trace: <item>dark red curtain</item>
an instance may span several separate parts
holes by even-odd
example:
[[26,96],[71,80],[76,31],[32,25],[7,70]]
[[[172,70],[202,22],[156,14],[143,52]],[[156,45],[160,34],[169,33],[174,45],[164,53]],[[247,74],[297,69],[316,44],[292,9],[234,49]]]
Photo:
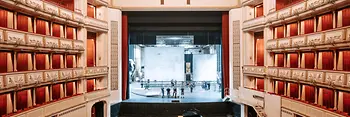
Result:
[[264,15],[263,12],[263,5],[259,5],[255,7],[256,9],[256,17],[259,17]]
[[323,90],[323,95],[322,93],[323,97],[323,106],[324,106],[328,108],[333,108],[334,106],[334,91],[330,89],[322,88]]
[[59,24],[53,24],[52,29],[52,36],[56,37],[60,37],[60,33],[61,35],[60,30],[61,25]]
[[349,113],[347,114],[350,115],[350,93],[344,92],[343,93],[343,112]]
[[264,66],[264,45],[263,32],[257,32],[259,33],[254,33],[255,43],[256,58],[257,66]]
[[312,103],[316,102],[315,101],[315,87],[307,85],[304,85],[305,89],[305,101]]
[[305,58],[304,56],[305,60],[305,68],[310,69],[314,69],[315,65],[315,54],[313,53],[304,53]]
[[66,95],[68,96],[72,96],[73,94],[74,88],[73,90],[74,82],[68,82],[66,85]]
[[75,28],[72,27],[67,27],[66,31],[67,35],[66,33],[67,37],[67,39],[74,39],[74,34],[73,36],[74,30],[73,29]]
[[46,55],[48,54],[36,54],[35,57],[36,61],[35,59],[36,63],[36,69],[39,70],[45,70],[46,68]]
[[322,69],[325,70],[333,70],[334,66],[334,63],[333,52],[322,52]]
[[297,23],[290,24],[290,28],[289,26],[290,30],[290,36],[297,36],[298,34],[298,23]]
[[331,13],[329,13],[321,16],[322,18],[322,31],[326,30],[333,29],[333,14]]
[[275,30],[277,30],[277,38],[275,39],[284,38],[284,26],[278,26],[280,27],[276,27]]
[[17,71],[28,71],[28,57],[29,53],[18,53],[17,56]]
[[342,10],[342,22],[343,28],[345,26],[349,26],[350,24],[350,8],[346,8]]
[[284,95],[285,83],[282,81],[277,81],[278,83],[278,90],[277,94],[280,95]]
[[28,100],[27,97],[28,99],[28,94],[27,90],[25,90],[17,92],[16,99],[16,108],[17,110],[21,110],[27,108],[28,104],[28,102],[27,104]]
[[36,33],[39,34],[46,35],[46,22],[48,22],[43,20],[37,19],[36,22]]
[[290,59],[290,68],[298,68],[298,54],[296,53],[291,53],[290,55],[289,53]]
[[290,83],[290,97],[297,98],[299,97],[299,87],[297,83]]
[[9,53],[5,52],[0,52],[0,73],[4,73],[7,72],[7,54]]
[[87,47],[87,67],[93,67],[95,63],[96,48],[95,43],[96,37],[96,33],[92,33],[88,32]]
[[55,69],[60,69],[61,67],[61,61],[60,57],[61,59],[61,54],[53,54],[52,59],[52,68]]
[[39,87],[35,89],[35,98],[36,104],[42,104],[46,102],[45,96],[46,98],[46,92],[45,94],[46,91],[45,90],[46,86],[42,87]]
[[19,30],[28,32],[28,16],[22,15],[21,14],[17,14],[17,29]]
[[343,70],[346,71],[350,71],[350,51],[348,50],[346,51],[342,51],[343,53]]
[[89,5],[87,5],[87,16],[93,18],[95,18],[95,6]]
[[0,97],[0,116],[5,115],[6,115],[7,111],[7,94],[1,94]]
[[257,88],[257,90],[264,91],[264,79],[260,78],[256,78]]
[[284,67],[284,54],[277,54],[277,67]]
[[91,79],[87,80],[87,92],[95,91],[94,90],[95,84],[94,80],[96,79]]
[[8,17],[7,14],[8,16],[8,11],[1,9],[0,10],[0,18],[1,22],[0,23],[0,27],[4,27],[7,28],[8,26],[8,22],[7,19],[8,21]]
[[307,34],[315,32],[314,31],[314,21],[316,20],[312,19],[306,19],[308,20],[304,20],[304,34]]
[[55,100],[62,98],[60,97],[61,91],[60,92],[61,86],[60,84],[54,84],[56,85],[52,85],[52,99]]
[[66,61],[67,63],[66,62],[67,68],[73,68],[73,60],[74,62],[73,57],[76,55],[67,55]]

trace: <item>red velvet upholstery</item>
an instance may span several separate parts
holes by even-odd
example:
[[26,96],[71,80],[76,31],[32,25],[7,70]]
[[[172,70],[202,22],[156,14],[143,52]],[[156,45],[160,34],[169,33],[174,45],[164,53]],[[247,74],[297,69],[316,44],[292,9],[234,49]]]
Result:
[[73,63],[74,59],[72,58],[76,55],[68,55],[66,56],[66,60],[67,64],[66,62],[67,68],[73,68]]
[[17,14],[17,29],[23,31],[28,32],[28,16],[23,15],[19,14]]
[[286,37],[284,35],[284,26],[278,26],[280,27],[276,27],[275,30],[277,30],[277,35],[276,39],[282,38]]
[[87,92],[95,91],[94,90],[95,86],[95,82],[93,81],[96,79],[88,79],[87,82]]
[[343,70],[348,71],[350,71],[350,58],[349,60],[350,56],[350,51],[348,50],[346,51],[342,51],[343,53]]
[[257,87],[257,91],[258,90],[264,91],[264,79],[262,78],[256,78]]
[[56,85],[52,85],[52,99],[55,100],[62,98],[60,96],[61,92],[60,88],[61,90],[61,84],[54,84]]
[[47,21],[38,19],[36,21],[36,33],[39,34],[46,35],[46,29],[47,31],[46,26]]
[[316,102],[315,101],[315,87],[314,86],[304,85],[305,89],[305,101],[312,103]]
[[28,57],[29,53],[18,53],[17,56],[17,71],[28,71]]
[[349,117],[350,115],[350,93],[346,92],[343,92],[343,111],[347,113],[348,113]]
[[6,20],[8,20],[8,16],[6,15],[8,15],[8,11],[1,9],[0,10],[0,18],[1,22],[0,23],[0,27],[6,27],[7,29],[8,25],[8,21]]
[[315,20],[312,18],[310,19],[304,20],[304,34],[307,34],[315,32],[314,31],[314,27],[315,23],[314,25]]
[[61,54],[53,54],[52,59],[52,68],[55,69],[60,69],[61,67]]
[[36,69],[39,70],[45,70],[46,68],[45,69],[46,65],[46,55],[48,54],[36,54],[35,57],[36,65]]
[[7,54],[9,53],[5,52],[0,52],[0,73],[4,73],[7,72]]
[[277,67],[284,67],[284,54],[277,54],[277,58],[278,62],[277,60],[278,64],[277,62]]
[[95,12],[95,6],[89,5],[87,5],[87,16],[93,18],[95,18],[95,14],[96,10]]
[[322,52],[322,69],[327,70],[333,70],[334,66],[334,63],[333,52]]
[[67,27],[66,30],[67,39],[74,39],[74,28],[72,27]]
[[284,95],[285,83],[282,81],[277,81],[278,85],[278,89],[277,94],[280,95]]
[[61,30],[60,29],[61,25],[59,24],[55,24],[55,22],[52,26],[52,36],[57,37],[61,37]]
[[322,18],[322,31],[326,30],[333,29],[333,14],[331,13],[329,13],[321,16]]
[[264,45],[263,32],[257,32],[259,33],[254,33],[255,43],[256,58],[257,66],[264,66]]
[[7,112],[7,94],[0,94],[0,117],[3,115],[5,115]]
[[73,85],[74,87],[74,82],[68,82],[66,85],[66,95],[69,96],[73,96],[73,90],[74,92]]
[[87,67],[94,67],[95,63],[96,47],[95,43],[96,37],[96,33],[92,33],[88,32],[87,47]]
[[35,98],[36,104],[42,104],[46,102],[45,95],[46,95],[45,91],[46,93],[45,88],[48,86],[42,86],[44,87],[39,87],[35,89]]
[[22,110],[26,108],[27,108],[28,104],[27,101],[28,103],[28,94],[27,90],[25,90],[17,92],[16,99],[16,109],[18,110]]
[[342,23],[343,27],[345,26],[349,26],[350,24],[350,8],[349,7],[342,10],[342,17],[343,15],[342,19]]
[[69,10],[74,11],[74,0],[44,0],[46,1],[50,1],[48,2],[54,3],[59,6],[63,7]]
[[287,7],[297,3],[301,1],[304,1],[302,0],[276,0],[276,10],[279,10]]
[[256,9],[256,16],[254,17],[259,17],[264,15],[263,12],[263,5],[259,5],[255,7]]
[[298,54],[296,53],[291,53],[290,55],[289,53],[290,59],[290,68],[298,68]]
[[334,91],[330,89],[322,88],[323,90],[323,95],[322,93],[323,97],[323,106],[324,106],[328,108],[333,108],[334,106]]
[[297,98],[299,97],[299,88],[298,84],[294,83],[289,83],[290,85],[290,97]]
[[309,52],[311,53],[304,53],[305,59],[305,68],[310,69],[314,69],[315,65],[315,53]]

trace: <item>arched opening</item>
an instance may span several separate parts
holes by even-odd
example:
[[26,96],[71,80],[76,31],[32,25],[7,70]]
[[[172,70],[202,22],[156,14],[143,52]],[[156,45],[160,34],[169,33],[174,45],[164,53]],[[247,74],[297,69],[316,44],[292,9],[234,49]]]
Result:
[[101,101],[96,103],[92,106],[91,111],[91,117],[104,117],[105,115],[105,102]]

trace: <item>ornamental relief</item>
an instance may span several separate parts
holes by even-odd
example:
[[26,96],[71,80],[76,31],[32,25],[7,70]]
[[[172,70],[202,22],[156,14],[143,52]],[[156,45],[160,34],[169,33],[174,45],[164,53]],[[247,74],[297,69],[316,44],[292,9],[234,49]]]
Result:
[[72,41],[62,40],[60,40],[60,47],[64,49],[72,49]]
[[314,45],[318,45],[323,44],[323,40],[324,42],[323,38],[324,40],[323,35],[324,34],[317,34],[313,35],[307,36],[307,45],[311,46]]
[[301,47],[306,45],[305,37],[299,37],[297,38],[293,38],[292,41],[292,47]]
[[293,70],[292,75],[292,77],[293,79],[306,80],[306,71]]
[[25,34],[14,32],[7,32],[7,36],[8,35],[6,42],[7,40],[7,43],[19,45],[24,45],[25,43]]
[[277,76],[277,69],[275,68],[268,68],[268,70],[267,74],[271,76]]
[[77,69],[79,70],[74,70],[74,77],[80,77],[84,76],[84,71],[81,69]]
[[15,74],[13,75],[6,75],[5,78],[7,87],[12,87],[21,85],[25,84],[25,79],[24,74]]
[[324,81],[324,79],[323,72],[321,72],[309,71],[308,74],[308,81],[312,81],[320,83],[323,83]]
[[347,74],[347,79],[346,86],[349,87],[350,87],[350,74]]
[[72,13],[63,9],[60,9],[60,16],[67,19],[72,19]]
[[326,73],[325,83],[333,85],[334,83],[334,85],[343,86],[345,82],[345,75],[340,73]]
[[331,43],[340,42],[344,41],[345,30],[339,30],[341,31],[337,31],[327,32],[325,35],[325,42],[327,43]]
[[278,19],[282,19],[290,16],[290,8],[288,8],[279,12],[278,13]]
[[39,83],[45,81],[43,80],[43,76],[42,72],[38,72],[40,73],[27,73],[27,82],[30,84]]
[[72,78],[72,71],[70,70],[63,70],[61,71],[60,72],[60,79],[68,79]]
[[44,6],[44,10],[49,13],[51,14],[58,15],[59,12],[58,7],[56,7],[48,3],[45,3]]
[[272,41],[268,41],[267,44],[267,49],[272,49],[277,48],[277,40],[270,40]]
[[290,47],[290,40],[288,39],[280,39],[278,42],[278,47],[281,48],[286,48]]
[[0,89],[4,88],[3,76],[0,76]]
[[268,20],[269,22],[277,20],[277,13],[276,12],[271,14],[270,14],[265,18],[267,18],[267,22]]
[[27,37],[28,41],[27,44],[33,46],[39,47],[43,47],[43,37],[40,36],[28,35],[28,39]]
[[27,2],[26,3],[30,6],[35,8],[38,9],[42,10],[43,8],[43,2],[39,0],[27,0]]
[[84,17],[82,15],[75,13],[74,15],[73,13],[74,20],[79,22],[83,22],[84,21]]
[[45,38],[45,47],[52,48],[58,48],[58,39],[49,38]]
[[324,0],[309,0],[307,1],[308,9],[309,9],[320,6],[321,5],[324,3]]
[[58,72],[56,71],[52,71],[50,72],[45,72],[45,81],[55,81],[59,79]]
[[279,77],[286,78],[290,78],[290,71],[292,70],[284,69],[279,69],[279,75],[278,73]]
[[301,4],[297,5],[293,7],[292,8],[292,15],[298,14],[304,12],[306,9],[306,3],[304,2]]
[[84,50],[83,43],[80,41],[74,41],[74,49],[80,50]]

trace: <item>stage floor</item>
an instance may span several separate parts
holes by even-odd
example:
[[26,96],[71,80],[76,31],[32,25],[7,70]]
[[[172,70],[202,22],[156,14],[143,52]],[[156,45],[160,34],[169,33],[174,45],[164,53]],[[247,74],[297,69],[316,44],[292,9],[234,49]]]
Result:
[[[206,90],[204,89],[200,86],[195,87],[192,93],[191,93],[189,88],[185,88],[185,91],[184,98],[167,98],[166,93],[164,98],[161,97],[161,88],[150,88],[149,90],[139,89],[141,88],[140,83],[133,83],[131,84],[130,85],[130,99],[123,101],[124,102],[140,102],[145,103],[143,102],[158,103],[156,102],[165,103],[169,103],[173,101],[171,100],[179,100],[181,104],[182,103],[201,102],[222,102],[221,95],[219,88],[215,86],[211,86],[211,90]],[[145,96],[148,94],[159,94],[159,96],[155,96],[149,97]],[[177,92],[177,96],[179,96],[181,90],[178,87]],[[171,87],[171,96],[173,91]],[[146,95],[141,95],[144,94]]]

